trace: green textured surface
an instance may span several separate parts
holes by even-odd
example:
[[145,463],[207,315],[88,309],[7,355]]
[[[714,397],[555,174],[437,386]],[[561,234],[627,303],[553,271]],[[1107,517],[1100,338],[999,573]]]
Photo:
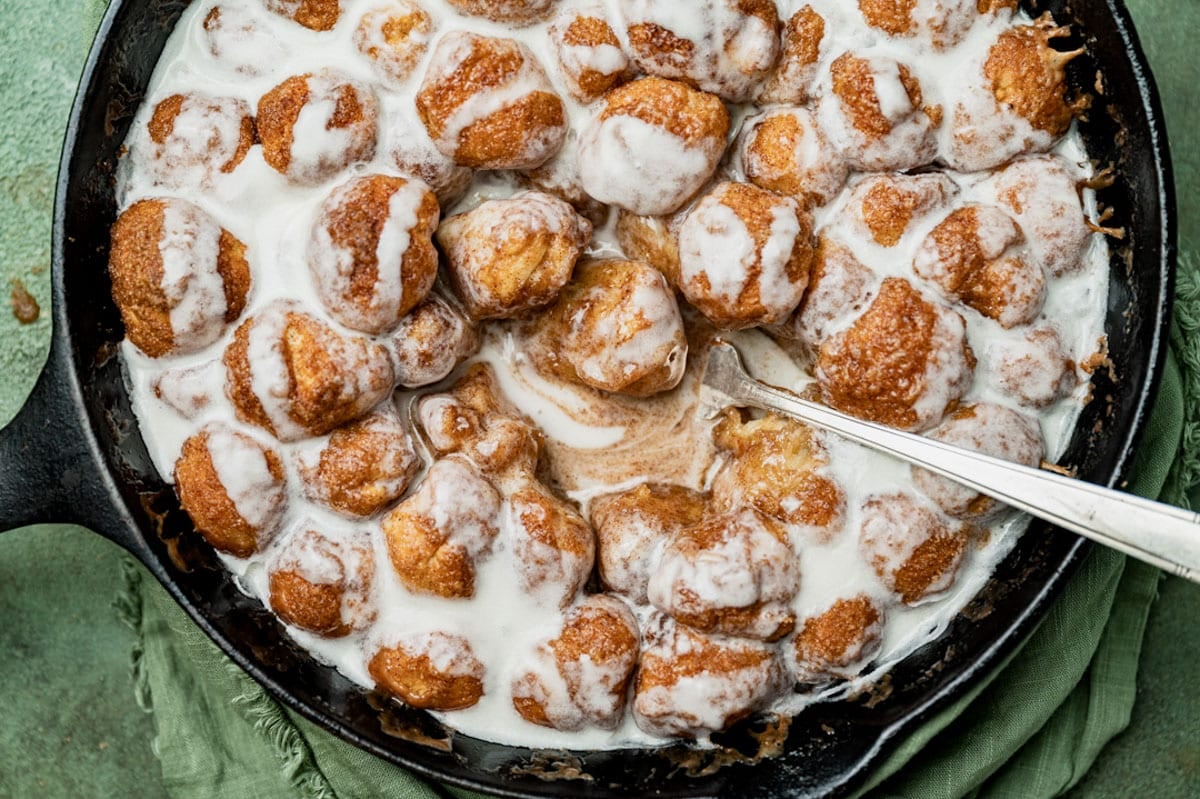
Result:
[[[123,587],[118,549],[78,528],[32,528],[0,537],[0,695],[5,701],[5,718],[0,727],[0,797],[165,796],[161,773],[151,748],[154,727],[135,702],[128,668],[133,634],[118,621],[111,600]],[[0,315],[0,420],[11,417],[30,387],[47,347],[50,204],[60,136],[83,57],[78,41],[77,4],[24,0],[0,0],[0,110],[0,252],[6,298],[10,280],[20,279],[44,308],[39,323],[19,326],[5,307]],[[1126,797],[1134,789],[1146,797],[1200,797],[1200,588],[1170,579],[1150,617],[1131,728],[1106,749],[1074,797]],[[1200,246],[1200,204],[1192,187],[1200,187],[1200,154],[1181,142],[1200,142],[1200,71],[1192,50],[1200,24],[1200,0],[1133,0],[1130,4],[1155,66],[1176,148],[1180,194],[1182,243],[1191,251]]]
[[159,784],[160,768],[150,745],[154,730],[151,718],[136,706],[130,686],[129,664],[134,632],[117,621],[112,604],[118,585],[120,552],[114,545],[78,527],[33,527],[0,536],[0,691],[5,714],[0,726],[0,797],[153,797],[165,795]]

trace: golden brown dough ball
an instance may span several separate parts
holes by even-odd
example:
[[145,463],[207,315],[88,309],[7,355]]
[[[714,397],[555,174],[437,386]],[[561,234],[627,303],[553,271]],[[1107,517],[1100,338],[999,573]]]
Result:
[[820,473],[828,463],[826,451],[810,427],[792,419],[774,414],[755,420],[743,420],[736,411],[727,412],[714,431],[715,443],[730,456],[715,478],[712,488],[715,505],[725,511],[750,506],[760,513],[786,523],[806,527],[820,540],[828,540],[842,527],[845,511],[845,494],[837,482]]
[[622,209],[617,216],[616,231],[621,251],[631,258],[649,264],[662,273],[672,287],[677,287],[680,279],[680,261],[678,241],[678,230],[687,214],[679,213],[667,217],[657,216],[638,216]]
[[363,629],[374,620],[377,611],[371,599],[371,589],[374,576],[374,556],[366,537],[332,536],[302,526],[289,536],[271,557],[268,567],[270,607],[284,622],[323,637],[338,638]]
[[[936,428],[928,433],[929,438],[962,448],[1030,467],[1038,467],[1046,453],[1040,427],[1036,420],[999,405],[981,403],[958,409]],[[950,480],[920,469],[913,469],[914,486],[951,517],[976,521],[992,518],[1005,507],[990,497]]]
[[844,212],[851,216],[850,230],[846,231],[848,241],[856,235],[866,236],[881,247],[890,248],[898,246],[905,236],[932,215],[949,209],[951,201],[957,196],[958,189],[943,173],[913,175],[892,174],[868,177],[855,185]]
[[925,598],[948,590],[954,583],[968,543],[969,529],[960,523],[949,523],[925,504],[909,494],[897,493],[872,497],[863,504],[860,534],[860,548],[867,561],[888,588],[896,593],[905,604],[913,605]]
[[1065,134],[1074,118],[1086,108],[1086,98],[1068,99],[1070,88],[1064,67],[1082,51],[1065,53],[1054,49],[1050,43],[1071,33],[1068,29],[1057,26],[1048,13],[1032,24],[1019,26],[1003,31],[991,49],[984,65],[984,75],[998,104],[1024,118],[1032,127],[1056,138]]
[[276,302],[239,326],[223,357],[226,368],[226,392],[240,420],[265,429],[284,442],[322,435],[358,418],[387,398],[394,387],[394,374],[386,349],[363,336],[345,335],[302,311],[297,303]]
[[644,398],[676,387],[682,378],[687,361],[688,344],[682,319],[673,291],[661,273],[639,261],[606,260],[583,263],[557,302],[538,320],[538,342],[531,354],[541,370],[604,391]]
[[351,516],[368,517],[378,513],[405,493],[419,465],[408,431],[392,411],[378,411],[334,431],[325,445],[311,457],[301,459],[301,471],[309,497],[334,510]]
[[563,200],[540,192],[525,192],[509,199],[488,201],[469,212],[449,218],[438,228],[437,239],[446,257],[448,270],[457,293],[473,320],[517,317],[553,302],[569,280],[580,255],[591,238],[592,225]]
[[885,279],[876,298],[864,314],[846,330],[831,337],[820,347],[816,373],[824,403],[845,412],[868,420],[911,431],[925,430],[937,424],[959,401],[973,381],[975,359],[967,343],[964,319],[959,314],[931,302],[901,277]]
[[709,517],[677,532],[667,544],[647,586],[649,602],[678,621],[700,631],[771,641],[777,640],[793,630],[796,619],[790,605],[799,590],[801,578],[797,556],[781,526],[752,510],[744,509]]
[[934,228],[918,249],[914,263],[915,274],[934,283],[948,300],[961,302],[1006,328],[1028,324],[1036,319],[1042,308],[1046,293],[1046,280],[1042,267],[1035,261],[1025,245],[1025,238],[1018,226],[1007,214],[996,207],[972,204],[956,210]]
[[377,649],[368,661],[368,671],[378,688],[415,708],[439,711],[461,710],[474,706],[484,694],[485,667],[475,656],[469,641],[461,636],[439,631],[401,635],[392,642]]
[[531,25],[548,17],[559,0],[446,0],[461,13],[485,18],[494,22],[505,23],[517,27]]
[[160,101],[155,107],[146,129],[147,140],[136,141],[133,148],[153,178],[154,185],[172,188],[209,188],[218,176],[232,173],[244,160],[255,140],[255,126],[250,108],[244,101],[226,97],[218,97],[192,92],[185,94],[174,94]]
[[788,322],[783,334],[800,341],[809,353],[814,355],[832,332],[841,327],[845,319],[859,317],[873,297],[876,281],[874,273],[857,259],[851,250],[829,235],[824,233],[819,237],[808,287],[794,317]]
[[614,89],[604,99],[596,116],[585,126],[580,135],[579,165],[583,187],[593,199],[642,215],[667,215],[677,210],[709,181],[724,154],[730,123],[729,113],[717,97],[695,90],[679,82],[646,77]]
[[938,50],[944,50],[958,44],[981,15],[1003,13],[1006,19],[1017,6],[1017,0],[858,0],[858,7],[865,21],[871,26],[892,36],[903,37],[915,37],[930,43]]
[[385,81],[402,83],[410,76],[426,52],[435,28],[434,22],[426,10],[414,0],[390,0],[390,4],[369,10],[361,19],[355,31],[354,42],[359,52],[370,61],[377,74]]
[[267,8],[276,13],[289,18],[301,25],[315,31],[329,31],[337,24],[341,13],[341,0],[265,0]]
[[795,311],[807,286],[814,253],[812,216],[794,201],[748,184],[725,182],[718,185],[691,210],[679,229],[680,289],[689,302],[719,329],[731,330],[782,323]]
[[848,169],[839,152],[820,129],[812,112],[806,108],[795,107],[770,110],[745,120],[739,143],[739,154],[747,179],[758,187],[796,198],[806,208],[823,205],[835,198],[846,184]]
[[999,385],[1007,396],[1013,397],[1029,408],[1043,408],[1069,394],[1079,383],[1076,365],[1068,355],[1058,331],[1054,326],[1035,327],[1019,339],[1011,339],[989,343],[983,355],[998,376]]
[[369,161],[374,157],[377,143],[378,102],[371,88],[332,70],[290,77],[269,91],[259,100],[257,114],[258,132],[266,162],[291,182],[304,185],[317,184],[329,179],[355,163]]
[[773,0],[701,0],[684,6],[673,0],[621,0],[620,7],[634,61],[647,74],[679,80],[733,102],[745,102],[753,97],[758,86],[774,66],[780,50],[778,11]]
[[400,580],[410,591],[448,598],[472,598],[476,593],[476,562],[488,554],[499,531],[501,499],[493,486],[465,458],[451,456],[435,462],[415,492],[385,517],[382,524],[391,562]]
[[573,97],[583,104],[593,102],[615,86],[631,77],[633,73],[628,57],[622,48],[620,41],[607,20],[603,8],[576,8],[564,10],[547,30],[560,68],[560,74]]
[[835,679],[848,679],[856,676],[879,651],[885,618],[882,608],[868,596],[860,594],[853,597],[836,600],[827,610],[807,618],[795,637],[792,648],[793,668],[797,680],[802,683],[820,683]]
[[597,559],[600,578],[608,589],[625,596],[635,603],[646,604],[649,576],[663,546],[680,529],[700,523],[708,503],[704,495],[682,486],[654,484],[643,484],[633,489],[599,498],[591,505],[591,521],[597,536]]
[[109,267],[113,298],[121,314],[127,338],[144,353],[152,357],[195,352],[215,342],[243,312],[252,279],[244,244],[197,207],[177,198],[139,201],[122,212],[112,228]]
[[202,22],[201,33],[216,66],[245,77],[256,78],[269,72],[286,57],[286,47],[263,18],[256,5],[218,4],[210,9]]
[[460,452],[491,477],[503,479],[514,476],[524,478],[537,471],[543,440],[542,433],[501,395],[490,366],[479,362],[470,366],[447,394],[425,396],[419,403],[417,414],[432,449],[438,456]]
[[823,98],[818,107],[818,120],[830,140],[840,144],[843,156],[852,168],[864,171],[902,171],[930,164],[938,153],[936,130],[942,119],[942,108],[926,105],[921,85],[909,67],[885,55],[859,55],[848,52],[837,58],[823,78]]
[[533,479],[526,479],[508,495],[511,517],[510,539],[520,587],[525,591],[544,596],[564,608],[571,604],[585,584],[593,568],[595,549],[595,534],[574,506],[556,496],[543,484]]
[[808,101],[816,79],[822,46],[826,33],[826,20],[808,4],[792,15],[784,25],[782,51],[775,68],[760,89],[756,99],[759,104],[778,104],[801,105]]
[[444,297],[435,292],[408,314],[389,338],[397,384],[406,388],[416,388],[434,384],[445,378],[461,363],[477,351],[481,342],[480,336],[463,311]]
[[1090,227],[1082,205],[1079,178],[1067,161],[1055,154],[1018,159],[988,180],[988,189],[993,192],[997,203],[1016,219],[1039,262],[1056,278],[1078,273],[1084,266],[1088,249],[1097,233]]
[[533,52],[518,40],[487,37],[458,30],[440,38],[416,96],[417,113],[438,149],[461,166],[483,169],[530,169],[545,163],[561,148],[568,129],[565,108]]
[[373,335],[391,330],[430,292],[437,274],[438,257],[432,241],[441,214],[436,197],[422,181],[382,175],[372,175],[352,180],[334,189],[321,205],[308,247],[309,268],[318,295],[333,318],[350,328]]
[[642,658],[636,679],[633,706],[635,721],[642,730],[658,736],[697,738],[726,728],[768,706],[790,687],[789,677],[773,646],[755,641],[707,636],[675,622],[665,615],[656,615],[645,630]]
[[610,596],[598,595],[587,598],[568,612],[558,636],[541,644],[534,653],[532,667],[514,680],[512,688],[513,704],[519,714],[533,724],[572,732],[588,725],[614,730],[623,717],[627,689],[638,659],[640,638],[636,619],[623,602]]
[[212,424],[185,441],[174,471],[174,481],[181,505],[191,518],[196,529],[214,548],[240,558],[246,558],[265,547],[277,531],[287,506],[286,476],[283,464],[278,454],[252,437],[224,425]]

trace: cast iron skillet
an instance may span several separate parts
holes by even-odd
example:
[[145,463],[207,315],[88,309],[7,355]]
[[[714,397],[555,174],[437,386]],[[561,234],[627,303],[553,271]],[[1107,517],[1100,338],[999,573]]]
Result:
[[[112,176],[120,148],[166,38],[187,0],[113,0],[89,58],[67,132],[57,189],[53,247],[53,338],[48,363],[24,409],[0,435],[0,530],[45,521],[82,523],[116,542],[139,558],[204,631],[277,699],[350,743],[428,777],[505,796],[842,796],[862,783],[904,736],[990,671],[1034,626],[1090,548],[1088,543],[1036,523],[982,593],[944,635],[895,668],[885,686],[868,697],[811,708],[780,729],[754,722],[727,736],[723,762],[785,736],[782,755],[753,764],[724,764],[685,750],[585,753],[535,752],[452,735],[430,718],[387,702],[313,661],[287,638],[276,619],[241,593],[197,535],[151,464],[130,408],[115,345],[123,335],[107,276],[108,229],[115,217]],[[1094,482],[1119,486],[1127,474],[1152,403],[1166,350],[1175,250],[1174,203],[1169,157],[1159,101],[1127,13],[1119,0],[1028,3],[1080,26],[1093,60],[1076,62],[1074,81],[1091,89],[1100,68],[1104,84],[1083,128],[1093,157],[1115,167],[1116,183],[1099,195],[1129,235],[1114,254],[1108,324],[1112,372],[1101,371],[1065,462]]]

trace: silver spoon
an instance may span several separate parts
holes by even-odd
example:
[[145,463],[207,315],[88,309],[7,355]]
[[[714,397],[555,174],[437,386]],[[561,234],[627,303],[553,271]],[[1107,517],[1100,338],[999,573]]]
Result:
[[716,341],[710,349],[703,379],[705,405],[716,412],[726,407],[750,407],[783,413],[862,445],[890,455],[957,482],[1021,510],[1192,581],[1200,583],[1200,514],[1130,495],[1045,470],[1024,466],[855,418],[759,382],[747,374],[738,351],[726,341]]

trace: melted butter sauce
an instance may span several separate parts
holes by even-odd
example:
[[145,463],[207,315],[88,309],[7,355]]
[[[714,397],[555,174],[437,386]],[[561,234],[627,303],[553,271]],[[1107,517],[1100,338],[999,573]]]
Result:
[[[358,80],[375,84],[383,115],[411,116],[412,96],[429,60],[432,46],[405,84],[384,86],[353,44],[353,31],[362,15],[380,4],[375,0],[345,0],[342,21],[331,33],[313,33],[248,1],[244,13],[266,37],[258,75],[248,75],[209,53],[201,23],[213,6],[237,3],[198,0],[186,11],[165,50],[130,138],[132,156],[122,162],[117,196],[122,209],[145,197],[179,196],[198,205],[246,243],[254,273],[246,317],[285,296],[325,319],[305,266],[308,235],[327,192],[351,176],[346,173],[316,187],[296,187],[268,166],[255,146],[238,169],[203,189],[163,186],[137,158],[140,135],[156,102],[176,92],[199,92],[242,99],[253,108],[259,97],[287,77],[332,66]],[[304,498],[295,462],[327,441],[323,438],[292,444],[271,443],[284,455],[292,495],[281,539],[301,524],[334,535],[369,535],[377,565],[373,590],[379,617],[367,631],[334,641],[289,628],[295,641],[360,685],[372,686],[363,657],[373,642],[407,633],[444,629],[466,636],[487,668],[484,698],[471,709],[439,715],[447,724],[476,737],[532,747],[591,749],[660,745],[663,740],[639,730],[628,713],[618,729],[564,733],[529,724],[516,713],[511,704],[510,681],[529,665],[534,646],[557,631],[562,616],[553,603],[517,590],[506,513],[491,556],[480,561],[475,600],[453,602],[412,594],[392,571],[378,520],[349,521]],[[597,496],[651,480],[705,489],[720,465],[708,422],[697,416],[700,359],[694,358],[679,389],[646,401],[615,398],[543,378],[528,361],[517,325],[495,324],[476,359],[493,366],[502,390],[543,429],[557,484],[584,508]],[[789,695],[777,707],[784,712],[859,691],[916,648],[936,638],[978,590],[1024,529],[1025,519],[1013,516],[993,526],[970,551],[952,588],[915,608],[899,605],[859,554],[857,535],[861,503],[867,496],[890,490],[914,491],[908,467],[826,436],[831,474],[844,487],[849,501],[845,529],[828,544],[798,543],[802,587],[792,605],[801,620],[843,597],[862,592],[888,607],[882,649],[868,673],[815,693]],[[219,359],[232,337],[233,325],[216,343],[196,353],[154,360],[122,344],[130,391],[146,444],[160,473],[169,480],[184,441],[206,423],[219,420],[262,440],[263,434],[238,423],[223,390]],[[887,40],[852,20],[855,5],[845,0],[810,0],[829,21],[834,41],[821,51],[824,65],[843,50],[868,47],[912,65],[932,103],[973,72],[1003,24],[980,20],[957,49],[935,53],[910,40]],[[1109,251],[1096,235],[1082,271],[1052,282],[1041,318],[1057,322],[1069,357],[1080,361],[1095,351],[1103,330]],[[565,101],[574,130],[585,124],[593,110],[570,100],[555,66],[544,24],[517,29],[459,15],[443,0],[420,0],[440,32],[453,28],[520,39],[533,49]],[[732,335],[756,377],[800,392],[812,376],[764,334],[752,331]],[[1001,393],[986,356],[991,346],[1021,336],[968,312],[968,337],[982,364],[965,402],[1013,403]],[[1085,387],[1037,415],[1052,459],[1065,449],[1086,392]],[[898,250],[884,251],[867,242],[856,243],[857,255],[879,275],[902,274],[933,220],[906,236]],[[193,370],[205,400],[186,418],[154,393],[155,381],[165,373]],[[463,201],[443,212],[443,218],[519,190],[511,176],[480,172]],[[265,600],[271,548],[249,559],[222,558],[247,594]],[[1072,133],[1056,149],[1084,178],[1090,169],[1078,138]],[[354,173],[393,172],[386,124],[376,158]],[[598,230],[588,252],[594,256],[620,255],[611,226]],[[837,224],[849,190],[816,213],[817,230]],[[951,175],[966,199],[985,200],[987,191],[977,176]],[[403,409],[418,396],[444,389],[451,381],[419,392],[398,392],[394,401]],[[807,2],[782,0],[779,15],[784,20]],[[752,108],[733,106],[734,133]],[[619,0],[606,0],[609,20],[621,19]],[[1086,211],[1095,216],[1094,198],[1086,192]],[[612,27],[627,47],[623,25]],[[688,5],[679,3],[679,18],[688,17]]]

